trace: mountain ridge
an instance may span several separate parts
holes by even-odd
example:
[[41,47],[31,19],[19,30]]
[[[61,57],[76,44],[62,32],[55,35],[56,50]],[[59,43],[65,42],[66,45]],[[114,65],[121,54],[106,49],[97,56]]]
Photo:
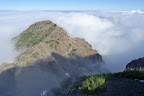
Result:
[[[20,63],[18,64],[25,63],[26,65],[25,61],[21,63],[22,59],[27,59],[27,63],[31,63],[35,62],[38,58],[41,59],[51,58],[51,53],[57,53],[62,55],[66,57],[69,57],[74,53],[82,57],[86,57],[94,55],[98,55],[98,54],[97,50],[93,50],[91,45],[83,39],[77,38],[72,38],[69,36],[68,36],[66,31],[62,28],[58,26],[50,21],[42,21],[31,25],[29,28],[22,33],[13,39],[17,40],[16,47],[16,49],[28,48],[29,49],[20,55],[21,56],[16,57],[15,63],[16,62]],[[30,57],[33,59],[29,60],[30,58],[28,57]],[[39,35],[41,36],[36,36]]]

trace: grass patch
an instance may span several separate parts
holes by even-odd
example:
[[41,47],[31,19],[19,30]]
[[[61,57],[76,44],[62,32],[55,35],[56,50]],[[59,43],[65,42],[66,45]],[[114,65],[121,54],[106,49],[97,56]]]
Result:
[[[53,26],[51,26],[47,32],[46,32],[42,30],[37,32],[33,32],[32,30],[32,32],[28,31],[26,31],[21,34],[19,39],[15,46],[16,46],[16,48],[17,50],[21,48],[28,48],[38,44],[46,37],[56,28]],[[56,43],[58,43],[57,41]]]
[[[140,71],[132,70],[131,71],[127,71],[115,73],[111,73],[99,75],[94,75],[97,76],[103,76],[106,80],[110,80],[114,78],[115,77],[123,77],[128,78],[137,79],[144,80],[144,73]],[[86,76],[85,76],[81,78],[86,78]]]
[[52,22],[48,22],[48,23],[45,24],[47,25],[52,24],[50,23]]
[[121,75],[127,78],[137,79],[144,80],[144,73],[139,71],[131,70],[133,71],[128,71],[120,72],[116,74],[117,73],[113,74],[116,75],[114,76]]
[[26,48],[36,45],[44,39],[43,34],[42,36],[43,32],[36,32],[38,33],[30,32],[25,32],[21,34],[20,37],[20,38],[16,44],[16,49],[20,49],[22,47],[28,47]]
[[47,41],[44,43],[49,44],[50,47],[55,49],[56,51],[57,49],[57,45],[60,43],[56,40],[51,40]]
[[78,50],[76,49],[72,49],[71,52],[72,53],[76,52]]
[[129,71],[123,71],[125,72],[112,73],[104,74],[101,76],[105,77],[106,80],[110,80],[115,77],[123,77],[128,78],[137,79],[144,80],[144,73],[139,71],[133,70]]
[[35,53],[33,53],[32,56],[36,58],[38,58],[39,53],[37,52]]

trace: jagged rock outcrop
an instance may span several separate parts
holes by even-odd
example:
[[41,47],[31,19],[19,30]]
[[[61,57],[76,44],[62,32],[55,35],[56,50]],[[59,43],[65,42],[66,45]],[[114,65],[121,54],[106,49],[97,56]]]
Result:
[[[4,74],[5,75],[0,75],[0,82],[4,82],[0,87],[2,90],[4,85],[5,86],[8,84],[3,80],[7,80],[12,81],[10,85],[9,90],[4,89],[3,93],[2,94],[0,90],[0,96],[9,96],[7,95],[14,96],[39,96],[39,95],[42,91],[52,89],[50,88],[55,88],[60,87],[60,83],[64,78],[69,77],[77,78],[79,75],[96,73],[97,72],[101,72],[100,68],[103,61],[101,55],[99,55],[97,51],[92,49],[92,46],[87,42],[83,39],[77,38],[71,38],[64,29],[55,24],[50,21],[42,21],[31,25],[29,28],[13,39],[14,40],[16,41],[16,49],[18,50],[22,49],[26,49],[26,51],[20,55],[16,57],[15,62],[12,64],[6,64],[6,63],[1,66],[0,67],[0,74]],[[6,95],[8,90],[11,94]],[[14,90],[11,92],[12,88]],[[11,75],[10,77],[8,76]]]
[[128,63],[125,70],[132,70],[143,71],[144,73],[144,57],[143,58],[139,58],[139,59],[131,61],[129,64]]

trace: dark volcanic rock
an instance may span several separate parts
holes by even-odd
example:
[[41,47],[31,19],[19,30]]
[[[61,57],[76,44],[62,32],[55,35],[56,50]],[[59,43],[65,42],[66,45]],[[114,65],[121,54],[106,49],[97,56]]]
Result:
[[131,79],[120,77],[116,77],[111,80],[107,81],[106,80],[106,85],[107,89],[106,92],[96,95],[97,94],[92,95],[82,94],[79,92],[78,92],[75,94],[69,94],[65,96],[144,96],[144,83],[139,82],[133,79]]
[[142,58],[140,58],[136,60],[131,61],[126,67],[126,70],[133,70],[144,71],[144,57]]

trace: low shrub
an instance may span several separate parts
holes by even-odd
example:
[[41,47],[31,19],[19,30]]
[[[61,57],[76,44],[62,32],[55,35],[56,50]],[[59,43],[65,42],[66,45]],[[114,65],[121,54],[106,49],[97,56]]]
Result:
[[86,79],[86,80],[82,82],[82,84],[78,89],[82,91],[83,93],[90,94],[98,94],[103,92],[106,91],[105,80],[106,79],[101,76],[100,77],[90,76],[90,77]]
[[121,76],[126,78],[139,79],[144,80],[144,73],[139,71],[134,70],[131,70],[122,72],[114,73],[110,73],[103,76],[107,79],[105,80],[111,80],[112,78]]
[[126,71],[122,72],[122,76],[123,76],[127,78],[139,79],[144,80],[144,73],[139,71],[133,70],[129,71]]
[[[84,94],[91,94],[89,95],[94,94],[99,94],[106,91],[107,87],[106,89],[106,85],[105,82],[109,80],[111,80],[116,77],[122,77],[136,79],[144,80],[144,72],[137,71],[133,70],[129,71],[127,71],[115,73],[111,73],[99,75],[85,75],[81,77],[80,76],[80,80],[79,82],[75,82],[72,87],[72,90],[79,90]],[[81,82],[83,83],[80,83]]]

